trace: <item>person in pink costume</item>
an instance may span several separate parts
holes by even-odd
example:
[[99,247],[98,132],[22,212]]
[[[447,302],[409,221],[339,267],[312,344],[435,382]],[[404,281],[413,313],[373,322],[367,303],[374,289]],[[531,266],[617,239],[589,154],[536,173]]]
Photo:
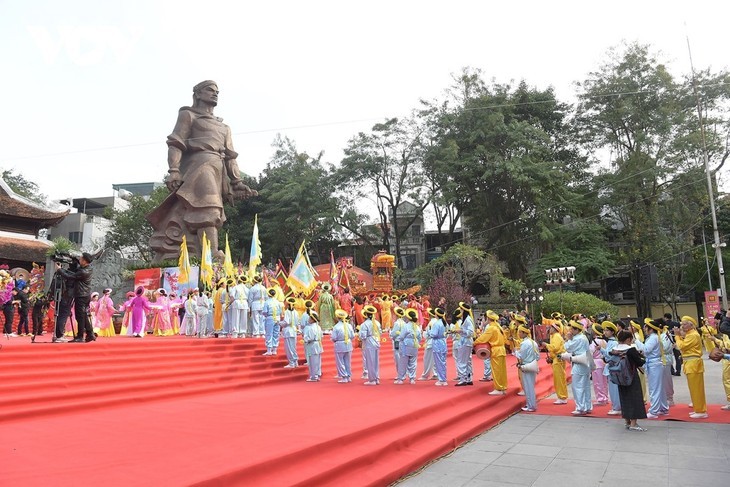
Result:
[[95,334],[99,334],[99,325],[97,315],[99,304],[99,292],[92,292],[89,304],[89,313],[91,317],[91,323]]
[[170,319],[172,334],[178,334],[180,331],[180,325],[179,310],[183,305],[183,301],[182,297],[177,297],[176,293],[171,292],[169,298]]
[[602,406],[608,404],[609,399],[608,394],[608,377],[603,375],[604,373],[605,362],[601,353],[601,349],[606,347],[606,342],[603,338],[603,329],[599,324],[593,324],[592,329],[594,338],[589,345],[589,349],[592,354],[596,369],[592,373],[592,377],[593,385],[597,406]]
[[135,296],[131,301],[132,316],[131,320],[132,322],[133,336],[141,338],[146,319],[146,313],[152,310],[152,309],[147,299],[144,294],[144,288],[140,285],[135,292]]
[[99,329],[98,334],[100,336],[110,337],[116,335],[112,320],[112,317],[115,312],[113,301],[110,296],[112,289],[108,288],[104,290],[98,302],[97,310],[95,315],[96,319],[96,323]]
[[157,292],[158,296],[153,306],[155,310],[154,327],[154,334],[160,336],[169,336],[173,334],[170,318],[170,310],[169,301],[166,290],[160,287]]
[[134,292],[131,291],[126,293],[126,301],[119,306],[119,312],[123,312],[122,326],[120,331],[120,335],[132,336],[131,311],[131,303],[135,296]]

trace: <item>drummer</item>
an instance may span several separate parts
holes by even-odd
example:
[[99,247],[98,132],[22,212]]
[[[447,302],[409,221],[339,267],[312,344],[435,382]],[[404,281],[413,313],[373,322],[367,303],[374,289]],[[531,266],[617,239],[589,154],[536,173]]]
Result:
[[445,309],[438,307],[433,310],[436,317],[427,333],[432,342],[432,346],[434,361],[434,367],[437,378],[436,386],[447,386],[446,356],[447,356],[446,334],[445,315]]
[[506,355],[505,344],[505,336],[498,321],[500,316],[492,310],[488,310],[485,315],[490,322],[484,332],[475,340],[474,344],[488,343],[491,348],[491,357],[493,369],[494,389],[488,395],[506,395],[507,383]]

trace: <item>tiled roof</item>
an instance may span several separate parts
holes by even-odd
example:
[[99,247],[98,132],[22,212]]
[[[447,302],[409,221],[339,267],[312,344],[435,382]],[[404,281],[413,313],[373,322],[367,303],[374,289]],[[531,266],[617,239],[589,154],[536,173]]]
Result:
[[52,226],[58,223],[69,213],[70,209],[65,209],[58,211],[53,211],[14,193],[4,181],[0,178],[0,219],[9,220],[31,220],[42,228]]
[[46,261],[46,252],[50,245],[44,241],[0,236],[0,263],[4,260],[9,260],[24,261],[42,263]]

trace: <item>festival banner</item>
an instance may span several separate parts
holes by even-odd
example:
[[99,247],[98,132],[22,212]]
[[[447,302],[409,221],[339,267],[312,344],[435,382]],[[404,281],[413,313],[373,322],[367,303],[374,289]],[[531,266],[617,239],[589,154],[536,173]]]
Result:
[[161,268],[154,268],[150,269],[140,269],[135,271],[134,288],[141,286],[148,290],[157,290],[160,286],[161,272]]
[[717,291],[705,291],[705,304],[704,302],[705,310],[705,316],[707,320],[708,324],[716,327],[718,323],[714,318],[716,313],[720,312],[721,306],[720,300]]
[[180,267],[169,267],[162,270],[163,283],[162,286],[169,294],[174,293],[180,296],[188,295],[187,294],[189,290],[198,287],[199,271],[199,266],[189,267],[189,277],[187,281],[182,283],[179,281],[180,273]]

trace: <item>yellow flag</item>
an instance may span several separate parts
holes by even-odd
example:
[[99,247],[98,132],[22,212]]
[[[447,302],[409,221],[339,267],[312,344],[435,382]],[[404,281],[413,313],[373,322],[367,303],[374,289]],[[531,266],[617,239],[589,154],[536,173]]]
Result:
[[259,240],[259,236],[257,222],[257,213],[255,219],[253,230],[250,254],[249,263],[249,271],[248,269],[249,278],[253,278],[256,273],[256,268],[262,261],[262,256],[261,245]]
[[213,275],[212,258],[212,254],[209,241],[204,231],[202,242],[202,250],[200,270],[201,276],[201,280],[208,289],[212,288]]
[[229,244],[228,233],[226,233],[226,238],[225,253],[224,262],[223,266],[225,274],[227,278],[236,278],[236,272],[233,265],[232,260]]
[[179,271],[178,279],[178,283],[188,283],[190,276],[190,266],[188,250],[186,241],[186,237],[187,236],[183,235],[183,239],[180,248],[180,254],[178,263]]

